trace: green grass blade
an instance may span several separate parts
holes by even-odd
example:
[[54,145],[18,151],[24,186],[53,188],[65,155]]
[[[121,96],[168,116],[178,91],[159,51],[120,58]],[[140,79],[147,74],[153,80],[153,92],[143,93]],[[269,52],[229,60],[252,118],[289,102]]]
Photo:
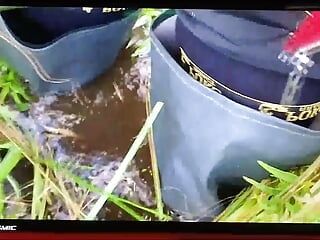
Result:
[[7,142],[7,143],[0,144],[0,149],[7,149],[7,150],[14,146],[11,142]]
[[[159,213],[159,211],[157,210],[150,209],[137,204],[125,199],[113,196],[112,195],[113,200],[116,200],[118,202],[122,202],[144,211],[150,213],[156,217],[157,217],[161,220],[167,221],[171,221],[172,219],[172,217],[167,215],[163,213]],[[111,200],[111,197],[110,198]]]
[[41,204],[42,200],[41,196],[44,189],[43,190],[44,184],[43,179],[39,170],[40,167],[42,167],[38,164],[37,163],[34,167],[34,183],[32,199],[31,216],[31,218],[35,220],[39,218],[40,216],[40,212],[42,212],[42,209]]
[[273,195],[278,193],[279,191],[277,189],[267,186],[264,184],[257,182],[254,180],[250,178],[244,176],[243,179],[261,191],[267,194]]
[[252,188],[248,188],[250,189],[246,189],[240,192],[236,198],[230,203],[228,208],[227,208],[213,221],[216,222],[222,220],[229,217],[231,215],[241,207],[246,199],[247,201],[248,196],[252,194]]
[[0,104],[4,104],[8,95],[10,91],[10,88],[7,86],[6,86],[2,88],[0,94]]
[[29,110],[30,106],[28,103],[16,103],[16,105],[17,109],[21,112],[25,112],[25,111]]
[[[155,191],[155,195],[159,220],[161,221],[163,218],[163,220],[167,219],[164,213],[164,208],[162,199],[161,186],[158,164],[155,148],[153,133],[153,131],[152,126],[149,131],[148,138],[150,152],[153,182]],[[151,107],[150,94],[148,94],[148,97],[146,103],[146,107],[147,115],[149,116],[151,111]]]
[[[231,203],[225,211],[223,221],[266,222],[319,222],[320,218],[319,216],[320,210],[319,206],[320,200],[320,195],[316,196],[315,194],[318,187],[316,185],[320,180],[320,157],[308,167],[303,167],[286,172],[270,166],[259,161],[259,165],[272,174],[272,178],[265,179],[259,183],[249,178],[245,177],[244,178],[247,182],[251,183],[255,193],[244,195],[244,193],[239,196],[244,198],[243,202],[237,205]],[[256,204],[250,206],[250,202],[254,199],[256,199]],[[227,216],[226,213],[230,212],[230,209],[235,210],[233,213]]]
[[17,199],[20,199],[21,197],[21,193],[20,186],[17,180],[13,178],[13,177],[9,175],[7,178],[8,181],[12,187],[15,193]]
[[268,172],[274,177],[278,179],[286,182],[291,183],[295,182],[298,178],[298,176],[292,173],[280,170],[265,163],[261,161],[258,161],[258,164]]
[[135,211],[129,207],[125,204],[122,203],[122,202],[115,200],[114,201],[118,207],[119,207],[125,211],[132,217],[136,220],[140,221],[144,221],[145,219]]
[[11,93],[10,91],[10,94],[13,99],[16,105],[17,104],[21,104],[22,102],[22,100],[21,100],[19,95],[16,93],[12,91]]
[[0,217],[2,220],[5,216],[3,215],[5,215],[4,210],[5,212],[5,199],[6,197],[4,189],[4,184],[2,180],[0,183]]
[[23,156],[21,152],[16,146],[12,146],[8,151],[4,158],[3,159],[0,164],[0,182],[2,182],[8,177],[11,172],[16,166],[19,162],[19,161],[23,159]]

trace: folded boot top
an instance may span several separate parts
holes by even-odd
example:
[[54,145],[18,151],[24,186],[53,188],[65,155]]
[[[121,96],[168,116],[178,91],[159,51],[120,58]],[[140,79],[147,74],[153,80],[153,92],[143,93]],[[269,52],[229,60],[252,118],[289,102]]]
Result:
[[[192,32],[197,38],[209,46],[236,60],[261,68],[287,74],[291,69],[285,65],[279,63],[278,56],[282,49],[283,40],[288,37],[289,33],[295,31],[297,24],[307,15],[303,12],[299,11],[231,11],[205,10],[177,10],[178,17],[188,30]],[[318,68],[317,71],[316,77],[320,75],[320,70]],[[314,76],[311,72],[310,76]]]
[[56,91],[63,92],[90,82],[109,68],[114,62],[124,44],[128,41],[132,27],[138,16],[138,11],[135,9],[126,9],[90,8],[88,12],[81,8],[67,8],[59,7],[55,8],[45,7],[28,7],[1,12],[0,19],[0,31],[1,35],[0,48],[0,56],[19,72],[22,76],[29,80],[32,90],[37,94],[41,95],[47,92]]
[[283,46],[284,40],[288,38],[289,33],[294,31],[298,23],[307,15],[303,12],[291,11],[226,11],[204,10],[177,10],[178,18],[176,22],[176,38],[181,50],[180,61],[185,70],[189,72],[193,77],[207,86],[237,102],[255,109],[304,126],[309,126],[318,113],[320,98],[320,67],[317,62],[303,80],[303,85],[294,103],[289,106],[284,106],[279,104],[288,80],[289,74],[294,68],[281,62],[278,58]]
[[13,11],[6,11],[2,13],[2,17],[7,24],[9,29],[22,41],[27,45],[31,45],[34,47],[39,44],[40,45],[47,44],[73,31],[77,31],[105,25],[118,20],[130,14],[135,10],[127,9],[113,9],[93,8],[86,11],[82,8],[44,7],[29,7],[27,8],[17,9]]

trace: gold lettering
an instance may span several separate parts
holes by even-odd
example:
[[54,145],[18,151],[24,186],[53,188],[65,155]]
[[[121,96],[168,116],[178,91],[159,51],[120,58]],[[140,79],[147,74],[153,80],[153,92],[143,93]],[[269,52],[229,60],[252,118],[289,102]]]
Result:
[[269,105],[267,104],[261,104],[259,107],[260,112],[261,112],[268,115],[272,116],[273,114],[272,110],[274,109]]
[[299,110],[300,111],[304,111],[309,107],[305,106],[302,106],[304,107],[300,107]]
[[204,77],[202,73],[201,73],[197,67],[198,66],[196,66],[192,64],[192,68],[194,72],[195,79],[201,83],[202,84],[204,84]]
[[288,113],[288,108],[285,107],[281,105],[268,103],[264,103],[259,106],[260,113],[261,112],[263,113],[271,116],[274,115],[274,112],[287,113]]
[[198,66],[194,66],[194,68],[192,68],[194,72],[194,76],[192,73],[191,75],[203,85],[220,94],[222,94],[222,93],[216,86],[216,84],[214,80],[209,78],[204,74],[203,74],[201,70],[196,67]]
[[206,78],[206,76],[202,75],[204,74],[198,73],[200,77],[200,80],[201,84],[202,84],[207,87],[210,88],[215,87],[215,85],[214,81],[211,80]]
[[215,82],[212,80],[208,78],[204,75],[202,73],[202,80],[203,78],[202,83],[203,85],[209,88],[211,88],[215,87]]
[[310,118],[313,118],[317,116],[320,111],[320,107],[316,106],[312,109],[312,112],[310,116]]
[[195,79],[201,83],[202,84],[204,84],[204,79],[202,75],[196,70],[198,69],[194,69],[195,77]]
[[302,111],[299,115],[299,120],[301,120],[301,121],[309,119],[311,114],[313,113],[309,110],[306,111]]
[[189,65],[189,74],[196,80],[197,80],[194,70],[191,65],[190,67]]
[[181,54],[181,61],[185,64],[190,65],[191,63],[190,59],[188,57],[185,52],[184,52],[182,48],[180,48]]
[[214,91],[215,91],[220,94],[222,94],[222,91],[216,87],[216,82],[215,84],[214,80],[209,79],[204,76],[204,85],[209,88],[210,88]]
[[315,103],[317,104],[306,105],[308,106],[303,106],[299,108],[299,111],[303,112],[304,111],[313,111],[314,113],[315,109],[320,109],[320,103]]
[[293,115],[296,113],[294,112],[287,112],[287,116],[286,121],[293,122],[298,120],[299,118],[300,117]]
[[196,80],[198,81],[205,86],[221,94],[223,93],[218,89],[216,87],[214,80],[210,79],[190,60],[182,48],[180,47],[181,56],[181,60],[184,64],[188,65],[189,69],[188,73]]
[[[286,121],[293,122],[298,120],[303,121],[312,118],[316,117],[320,112],[320,102],[314,104],[302,106],[301,107],[297,106],[291,106],[295,109],[299,109],[298,113],[294,111],[289,111],[290,106],[285,106],[277,104],[269,103],[262,103],[259,107],[259,111],[270,116],[272,116],[276,113],[286,114]],[[212,78],[204,72],[194,63],[192,61],[187,55],[181,47],[180,48],[181,56],[181,60],[189,69],[188,73],[197,81],[206,87],[207,87],[220,94],[223,92],[216,86],[220,84],[216,80]]]
[[310,118],[313,118],[317,116],[319,112],[319,109],[315,107],[316,108],[313,108],[311,113]]

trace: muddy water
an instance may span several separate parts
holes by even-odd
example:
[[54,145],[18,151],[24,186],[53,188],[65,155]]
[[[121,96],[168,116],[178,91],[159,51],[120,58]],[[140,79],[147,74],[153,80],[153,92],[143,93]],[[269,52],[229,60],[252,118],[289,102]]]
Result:
[[[137,85],[131,91],[126,84],[132,83],[134,79],[129,79],[140,76],[130,76],[130,70],[134,62],[130,56],[130,52],[126,51],[120,55],[114,67],[89,85],[84,87],[71,96],[61,97],[52,105],[52,109],[57,110],[61,110],[65,113],[79,115],[82,117],[82,121],[72,129],[80,137],[75,141],[65,143],[75,151],[85,153],[91,153],[95,151],[106,151],[108,155],[123,156],[125,155],[135,136],[139,131],[145,120],[146,113],[144,100],[137,93]],[[143,155],[140,154],[143,159],[149,159],[146,149],[144,147]]]
[[[49,149],[56,161],[62,163],[70,162],[77,175],[89,181],[102,189],[106,186],[113,176],[144,123],[146,118],[146,105],[145,100],[147,93],[151,67],[149,58],[141,58],[135,59],[131,57],[132,51],[123,49],[112,68],[87,85],[77,89],[63,96],[49,95],[42,97],[33,103],[27,115],[20,114],[16,121],[23,131],[31,133],[45,152]],[[114,191],[115,194],[139,204],[145,207],[154,208],[155,204],[149,147],[146,139],[125,175]],[[99,215],[98,220],[135,220],[113,204],[108,202]],[[33,167],[24,160],[15,170],[14,177],[23,185],[28,182],[32,182],[33,176]],[[69,219],[65,204],[58,199],[49,211],[52,219]],[[24,192],[29,195],[25,200],[30,204],[32,200],[32,189],[28,188]],[[71,184],[72,180],[65,179],[72,193],[79,188]],[[93,193],[88,196],[87,201],[96,200],[99,196]],[[85,209],[83,213],[88,213],[93,204]],[[55,130],[68,130],[58,135]],[[84,165],[90,167],[84,170],[80,167]],[[25,218],[30,218],[28,214]]]
[[[62,111],[66,114],[80,116],[81,121],[71,129],[79,137],[75,138],[66,138],[62,140],[62,144],[70,151],[87,155],[98,153],[102,153],[108,157],[101,160],[97,163],[102,166],[106,164],[110,161],[121,161],[127,152],[144,123],[146,116],[145,103],[144,99],[146,90],[146,84],[149,78],[148,63],[148,59],[142,60],[135,60],[131,58],[131,52],[125,49],[119,56],[113,68],[109,70],[90,84],[83,87],[70,96],[59,97],[51,106],[52,110],[58,110]],[[138,152],[135,159],[135,171],[139,173],[139,180],[135,174],[134,181],[139,181],[141,185],[146,185],[140,188],[141,191],[148,191],[147,187],[152,185],[152,178],[150,172],[150,156],[148,144],[144,144]],[[132,219],[116,207],[108,204],[106,212],[106,219]],[[151,205],[153,201],[152,199],[147,199],[145,195],[138,200]],[[149,198],[153,198],[151,194],[145,193]],[[84,157],[84,161],[90,161],[92,158],[87,159]],[[103,174],[108,176],[108,170]],[[135,191],[139,191],[136,187]]]

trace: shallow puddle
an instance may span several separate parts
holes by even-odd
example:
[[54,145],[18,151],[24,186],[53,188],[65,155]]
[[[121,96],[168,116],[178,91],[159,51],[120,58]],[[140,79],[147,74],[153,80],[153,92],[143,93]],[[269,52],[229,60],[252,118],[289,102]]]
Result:
[[[123,50],[112,68],[88,85],[81,88],[68,95],[62,96],[49,95],[39,99],[32,107],[30,111],[31,118],[42,132],[54,129],[63,129],[66,135],[62,137],[55,135],[42,139],[42,143],[47,145],[55,151],[55,161],[72,161],[91,166],[91,171],[80,172],[82,176],[101,188],[105,187],[111,179],[144,123],[146,116],[145,98],[147,91],[147,85],[150,75],[150,64],[148,58],[138,59],[132,59],[130,50]],[[151,172],[150,155],[148,144],[146,140],[138,152],[132,165],[115,191],[116,194],[150,208],[155,205],[153,194],[153,184]],[[129,216],[112,204],[108,203],[106,209],[100,213],[99,219],[116,220],[133,220]],[[32,180],[32,168],[26,168],[31,170],[23,172],[20,168],[18,175],[25,179]],[[56,214],[57,219],[65,218],[65,214]]]
[[[77,115],[81,119],[80,123],[75,125],[73,129],[74,133],[79,137],[75,140],[66,142],[68,146],[72,146],[73,151],[85,153],[91,153],[95,151],[105,151],[111,156],[122,157],[125,155],[135,136],[143,125],[146,114],[144,99],[137,94],[137,86],[130,87],[137,78],[146,78],[146,76],[135,76],[129,73],[134,64],[130,56],[130,52],[126,51],[121,54],[113,69],[107,72],[89,85],[81,89],[71,96],[61,97],[52,105],[52,110],[60,110],[67,114]],[[149,158],[144,154],[143,158]]]
[[[146,84],[149,78],[148,63],[148,59],[139,60],[137,62],[131,58],[131,51],[123,51],[112,69],[108,71],[89,85],[84,87],[71,96],[59,97],[56,102],[52,105],[52,109],[62,111],[66,114],[70,114],[78,116],[81,120],[79,124],[75,124],[72,130],[79,137],[75,138],[67,138],[63,139],[62,144],[67,147],[69,151],[88,155],[104,153],[105,158],[93,159],[96,164],[103,166],[110,166],[110,163],[102,161],[121,161],[129,149],[139,131],[143,125],[146,117],[145,103],[144,99],[146,88]],[[150,175],[150,157],[148,145],[146,143],[136,155],[135,162],[136,169],[132,177],[136,187],[132,190],[138,195],[135,200],[139,200],[145,204],[150,206],[153,202],[153,197],[149,192],[148,186],[152,186],[152,179]],[[115,207],[109,207],[107,213],[106,219],[127,219],[127,216],[120,211]],[[101,174],[102,182],[111,174],[112,168],[104,167],[105,172]],[[92,161],[92,158],[83,157],[85,161]],[[94,178],[96,184],[99,185],[99,180]],[[124,185],[122,191],[128,191]],[[123,192],[119,194],[128,195]]]

